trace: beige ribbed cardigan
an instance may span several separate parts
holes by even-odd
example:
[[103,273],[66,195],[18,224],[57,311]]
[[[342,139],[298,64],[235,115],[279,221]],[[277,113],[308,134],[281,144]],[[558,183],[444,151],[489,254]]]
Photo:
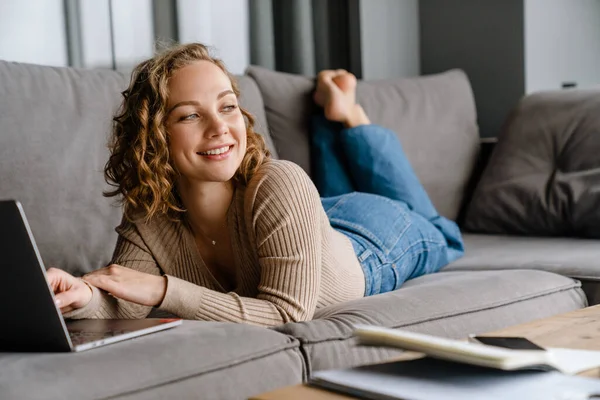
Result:
[[[235,257],[236,288],[227,293],[204,264],[192,234],[184,224],[170,221],[165,217],[156,218],[148,224],[124,222],[116,229],[119,235],[112,263],[156,275],[166,275],[168,280],[165,298],[159,308],[187,319],[242,322],[266,326],[272,326],[291,321],[311,320],[316,309],[363,296],[365,288],[364,274],[348,238],[331,227],[314,184],[303,170],[291,161],[271,160],[261,166],[248,184],[237,188],[227,214],[227,222]],[[83,308],[65,315],[71,318],[145,318],[152,308],[117,299],[94,287],[92,301]]]

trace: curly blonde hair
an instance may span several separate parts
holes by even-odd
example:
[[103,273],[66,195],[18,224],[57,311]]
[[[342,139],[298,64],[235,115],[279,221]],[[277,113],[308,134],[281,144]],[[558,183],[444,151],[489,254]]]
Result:
[[[157,215],[162,214],[179,221],[184,210],[175,185],[178,174],[171,161],[169,150],[169,136],[165,126],[166,118],[169,80],[177,70],[196,61],[209,61],[218,66],[229,78],[236,97],[240,97],[240,90],[234,77],[228,71],[222,61],[211,56],[207,47],[198,43],[191,43],[172,47],[141,63],[133,70],[129,87],[122,92],[123,100],[119,110],[113,119],[114,123],[109,148],[111,153],[104,169],[105,180],[116,189],[103,192],[105,197],[112,197],[122,195],[120,202],[128,219],[132,220],[134,215],[143,217],[148,220]],[[247,137],[247,150],[240,165],[233,178],[234,182],[246,185],[254,173],[271,155],[262,137],[254,131],[254,118],[248,111],[240,107],[246,123]]]

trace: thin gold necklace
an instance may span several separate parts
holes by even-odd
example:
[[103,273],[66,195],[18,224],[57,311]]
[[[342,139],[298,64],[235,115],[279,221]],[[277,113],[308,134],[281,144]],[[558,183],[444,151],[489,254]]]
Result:
[[201,232],[202,236],[203,236],[210,241],[210,243],[214,246],[216,246],[216,242],[215,240],[211,238],[207,235],[205,233]]
[[209,240],[210,243],[214,246],[216,246],[217,243],[216,240],[213,239],[207,235],[199,229],[198,229],[203,237]]
[[[199,231],[202,236],[206,239],[214,246],[216,246],[217,242],[213,239],[207,235],[200,229],[198,228],[197,230]],[[196,230],[193,227],[190,221],[188,219],[188,224],[192,231],[193,232],[197,231]],[[224,228],[227,228],[227,225],[224,225]]]

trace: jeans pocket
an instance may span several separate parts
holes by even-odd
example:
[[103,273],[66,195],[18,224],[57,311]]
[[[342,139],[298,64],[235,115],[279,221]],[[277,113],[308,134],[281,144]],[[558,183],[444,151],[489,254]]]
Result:
[[395,263],[387,263],[381,266],[381,282],[379,290],[379,293],[385,293],[396,290],[400,287],[403,282],[401,275],[402,275],[402,266]]

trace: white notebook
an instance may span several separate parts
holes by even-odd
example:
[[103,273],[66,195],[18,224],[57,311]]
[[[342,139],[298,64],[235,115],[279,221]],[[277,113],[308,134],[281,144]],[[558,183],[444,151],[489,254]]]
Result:
[[574,374],[600,365],[600,352],[579,350],[561,349],[535,350],[515,350],[439,337],[407,331],[364,325],[356,325],[355,334],[359,339],[360,343],[370,345],[389,346],[422,353],[433,358],[510,371],[514,370],[529,369],[555,370],[569,374]]

